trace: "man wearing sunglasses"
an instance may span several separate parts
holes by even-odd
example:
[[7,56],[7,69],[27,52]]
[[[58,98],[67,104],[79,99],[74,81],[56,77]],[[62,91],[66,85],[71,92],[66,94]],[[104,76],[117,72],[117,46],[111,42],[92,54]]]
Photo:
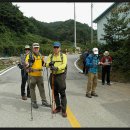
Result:
[[20,59],[20,64],[19,62],[18,66],[21,70],[21,75],[22,79],[21,86],[21,94],[22,100],[27,100],[27,97],[30,98],[30,92],[29,85],[27,85],[27,95],[26,97],[25,88],[28,78],[28,73],[26,72],[25,65],[25,60],[26,56],[30,53],[30,46],[28,45],[26,45],[24,51],[25,49],[25,54],[21,54]]
[[[66,109],[67,105],[67,101],[66,94],[65,89],[66,91],[66,75],[65,71],[67,64],[67,58],[66,54],[61,53],[61,46],[60,42],[54,42],[53,45],[53,54],[51,54],[49,55],[46,63],[46,67],[49,67],[51,71],[50,74],[50,79],[51,89],[53,84],[54,84],[54,97],[56,105],[56,109],[52,110],[53,113],[57,113],[61,111],[63,117],[67,117]],[[52,80],[52,76],[54,76],[54,80]],[[63,56],[63,61],[62,59]]]

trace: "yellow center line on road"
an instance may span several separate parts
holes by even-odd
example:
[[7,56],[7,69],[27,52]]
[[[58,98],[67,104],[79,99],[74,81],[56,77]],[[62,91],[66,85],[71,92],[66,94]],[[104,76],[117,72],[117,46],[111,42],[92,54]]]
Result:
[[81,127],[78,121],[70,109],[68,105],[67,107],[67,117],[72,127],[78,128]]

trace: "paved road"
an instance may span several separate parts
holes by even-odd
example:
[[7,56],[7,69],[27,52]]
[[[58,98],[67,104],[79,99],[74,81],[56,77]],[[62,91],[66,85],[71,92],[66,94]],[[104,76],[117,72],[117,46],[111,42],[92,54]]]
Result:
[[[36,87],[37,97],[39,108],[38,110],[33,109],[33,121],[30,120],[31,118],[30,110],[31,112],[30,102],[30,98],[26,101],[21,100],[20,93],[20,85],[21,83],[20,70],[16,67],[11,70],[0,76],[0,114],[1,118],[0,123],[0,127],[87,127],[130,127],[130,88],[129,84],[114,83],[109,87],[106,85],[102,86],[100,81],[98,82],[97,91],[99,97],[94,97],[90,99],[85,96],[87,81],[87,77],[79,72],[74,65],[74,63],[79,56],[77,55],[68,55],[68,62],[67,85],[67,90],[66,90],[68,106],[67,110],[68,116],[67,118],[63,118],[60,113],[52,116],[50,108],[42,107],[38,90]],[[46,69],[44,69],[44,80],[46,96],[49,103],[49,93]]]

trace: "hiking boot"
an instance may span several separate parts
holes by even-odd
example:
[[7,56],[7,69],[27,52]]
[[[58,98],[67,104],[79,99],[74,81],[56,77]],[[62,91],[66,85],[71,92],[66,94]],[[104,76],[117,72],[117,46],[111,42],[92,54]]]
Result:
[[62,112],[62,117],[67,117],[67,113],[66,112]]
[[91,96],[99,97],[98,96],[96,93],[91,93]]
[[37,102],[35,101],[32,102],[32,107],[36,109],[38,108]]
[[58,107],[56,109],[52,111],[53,114],[57,113],[61,111],[61,109],[62,108]]
[[26,96],[22,96],[22,100],[27,100],[27,97]]
[[46,102],[48,101],[42,101],[42,105],[47,107],[51,107],[52,106],[48,103]]
[[86,96],[86,97],[91,98],[92,98],[91,94],[87,93]]

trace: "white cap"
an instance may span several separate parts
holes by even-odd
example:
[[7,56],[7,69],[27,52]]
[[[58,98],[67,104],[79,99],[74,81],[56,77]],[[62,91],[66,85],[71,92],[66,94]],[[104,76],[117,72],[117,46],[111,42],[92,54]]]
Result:
[[33,45],[33,48],[38,47],[39,49],[39,46],[40,48],[39,43],[33,43],[32,47]]
[[105,56],[108,56],[109,54],[108,50],[107,52],[106,50],[104,53]]
[[94,54],[98,54],[98,48],[93,48],[92,50]]

